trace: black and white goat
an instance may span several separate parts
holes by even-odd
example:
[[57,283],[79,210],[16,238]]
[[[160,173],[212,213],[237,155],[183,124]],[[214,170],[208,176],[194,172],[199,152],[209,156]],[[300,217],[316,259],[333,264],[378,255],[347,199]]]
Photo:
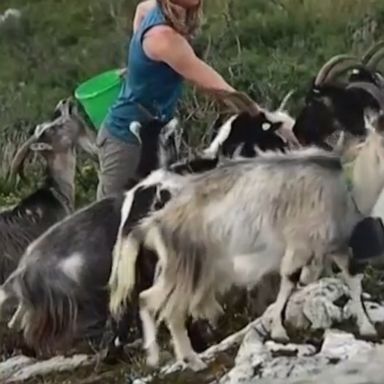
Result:
[[[285,150],[289,147],[284,137],[284,133],[291,131],[298,143],[302,146],[315,145],[329,150],[333,147],[326,142],[334,133],[347,132],[353,136],[365,137],[366,121],[365,112],[370,108],[375,109],[379,108],[377,100],[380,96],[378,87],[370,78],[365,81],[350,77],[348,82],[338,82],[337,78],[351,71],[364,69],[369,72],[357,57],[351,55],[341,54],[330,58],[320,69],[314,79],[306,96],[304,105],[296,119],[292,119],[285,109],[292,92],[288,93],[278,109],[272,112],[260,107],[257,116],[251,113],[254,103],[242,94],[237,94],[237,106],[238,112],[230,117],[218,134],[217,129],[222,124],[216,124],[214,131],[215,138],[205,151],[205,155],[215,154],[218,148],[226,139],[230,139],[227,146],[222,148],[223,153],[227,155],[238,155],[246,157],[253,157],[257,155],[256,150],[252,145],[250,140],[247,145],[233,145],[231,140],[236,141],[237,136],[254,135],[254,141],[258,143],[257,152],[274,149]],[[249,131],[246,127],[255,126],[257,121],[267,133],[263,136],[263,131]],[[234,109],[234,105],[227,101],[227,105]],[[232,131],[231,126],[239,127]],[[277,133],[272,136],[269,132]],[[219,117],[218,122],[223,122]]]
[[355,57],[350,55],[342,54],[330,58],[322,67],[316,76],[305,99],[305,106],[297,116],[295,125],[292,130],[300,143],[304,146],[321,144],[324,149],[331,149],[333,146],[327,143],[326,138],[330,138],[335,132],[346,131],[354,135],[360,135],[364,136],[366,127],[365,114],[366,109],[372,106],[377,107],[376,99],[372,99],[371,95],[372,89],[368,89],[370,82],[357,82],[353,81],[341,82],[336,81],[337,77],[347,73],[351,70],[362,67],[361,62]]
[[0,213],[0,283],[3,283],[15,267],[28,245],[52,225],[74,211],[74,190],[76,158],[75,146],[78,145],[90,154],[95,155],[96,151],[94,135],[80,119],[70,99],[59,102],[56,107],[54,120],[37,126],[32,135],[20,148],[14,157],[11,167],[10,175],[13,179],[18,173],[23,174],[23,164],[28,155],[32,152],[39,153],[43,156],[46,162],[46,174],[44,183],[40,188],[23,199],[14,207]]

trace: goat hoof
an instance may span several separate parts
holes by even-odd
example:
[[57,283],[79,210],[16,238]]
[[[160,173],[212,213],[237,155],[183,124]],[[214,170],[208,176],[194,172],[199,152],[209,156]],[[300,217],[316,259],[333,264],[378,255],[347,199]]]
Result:
[[183,365],[195,372],[201,371],[206,369],[209,366],[205,363],[204,363],[202,359],[196,354],[183,358]]
[[157,344],[154,344],[150,346],[147,351],[147,359],[146,359],[148,367],[149,366],[155,368],[159,365],[159,350]]
[[369,322],[366,322],[360,326],[359,331],[361,337],[368,340],[375,340],[378,338],[378,334],[373,324]]
[[276,327],[278,328],[273,328],[271,332],[271,339],[278,343],[282,343],[284,344],[289,342],[290,340],[286,331],[283,327]]

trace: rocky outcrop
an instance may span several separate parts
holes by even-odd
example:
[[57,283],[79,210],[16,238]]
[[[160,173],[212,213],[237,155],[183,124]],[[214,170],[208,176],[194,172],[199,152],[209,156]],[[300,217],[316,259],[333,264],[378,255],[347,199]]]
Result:
[[32,377],[48,375],[48,374],[57,373],[65,371],[71,371],[84,366],[92,364],[95,361],[94,358],[86,355],[76,355],[66,358],[67,357],[58,356],[48,360],[40,361],[24,356],[16,356],[4,362],[0,363],[0,383],[7,383],[22,382]]
[[[209,378],[209,371],[215,364],[216,356],[239,345],[240,347],[235,355],[231,369],[221,377],[219,381],[198,381],[202,383],[239,384],[246,384],[261,383],[260,379],[266,379],[265,383],[278,384],[282,380],[287,384],[287,380],[303,379],[303,383],[311,383],[314,375],[327,371],[337,365],[365,356],[373,354],[380,358],[379,349],[375,343],[357,339],[352,333],[354,322],[349,306],[349,290],[338,278],[327,278],[299,290],[291,297],[285,312],[285,324],[288,329],[294,343],[286,345],[278,344],[268,339],[270,324],[271,307],[269,307],[263,316],[250,324],[244,329],[228,338],[218,345],[207,350],[201,356],[210,366],[206,373]],[[366,297],[365,304],[370,317],[377,325],[384,324],[384,306],[369,301],[369,297]],[[183,367],[177,364],[164,366],[156,376],[156,381],[172,383],[172,379],[166,380],[171,375],[175,376],[175,372],[179,372],[178,379],[182,378]],[[142,384],[152,382],[155,376],[135,380],[134,384]],[[185,370],[185,383],[190,382],[188,378],[189,372]],[[384,364],[382,370],[384,378]]]
[[[201,357],[209,365],[205,371],[195,373],[178,364],[167,364],[154,374],[143,377],[129,378],[129,384],[163,383],[170,384],[182,383],[187,384],[310,384],[382,384],[384,375],[384,348],[373,342],[361,340],[354,336],[354,321],[349,308],[349,290],[339,279],[328,277],[295,292],[288,303],[285,313],[285,324],[291,337],[291,343],[286,345],[275,343],[269,339],[271,305],[263,315],[243,329],[202,353]],[[0,364],[0,382],[11,383],[57,371],[72,370],[78,367],[94,364],[95,358],[84,355],[78,355],[71,358],[58,357],[47,361],[36,361],[22,356],[13,358]],[[380,330],[384,328],[384,305],[372,302],[366,295],[365,305],[370,317]]]

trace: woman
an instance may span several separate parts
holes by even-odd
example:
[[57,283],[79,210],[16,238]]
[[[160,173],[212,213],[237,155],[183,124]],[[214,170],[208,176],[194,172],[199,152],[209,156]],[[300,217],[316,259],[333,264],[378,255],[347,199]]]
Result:
[[140,159],[140,145],[136,136],[129,128],[131,121],[141,121],[144,130],[147,117],[144,113],[142,107],[165,124],[172,119],[185,80],[202,90],[218,90],[235,91],[213,68],[196,56],[189,42],[197,29],[202,4],[202,0],[145,0],[137,6],[133,24],[133,35],[131,39],[124,85],[116,103],[111,108],[98,135],[98,140],[100,167],[100,176],[97,194],[98,199],[123,190],[129,179],[133,178]]

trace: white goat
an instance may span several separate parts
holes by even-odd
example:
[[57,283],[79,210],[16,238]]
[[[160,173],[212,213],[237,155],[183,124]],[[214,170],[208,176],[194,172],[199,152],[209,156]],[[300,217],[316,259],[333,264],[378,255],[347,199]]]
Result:
[[[252,287],[268,272],[280,270],[281,276],[280,290],[274,306],[271,334],[273,339],[286,341],[288,337],[281,318],[282,312],[299,278],[302,268],[316,260],[322,265],[327,257],[336,262],[341,269],[351,290],[352,304],[360,334],[367,336],[377,335],[363,308],[360,297],[362,275],[352,276],[349,270],[349,239],[357,224],[363,219],[347,189],[340,159],[337,155],[318,149],[310,148],[285,154],[267,153],[254,160],[235,161],[196,177],[182,193],[174,198],[162,209],[142,221],[121,244],[125,266],[130,272],[126,280],[118,280],[125,287],[113,287],[111,294],[111,303],[119,303],[124,307],[127,296],[117,297],[119,292],[130,292],[135,283],[135,266],[139,249],[144,246],[154,250],[158,257],[158,274],[153,286],[140,294],[140,314],[143,325],[144,345],[148,352],[148,364],[157,366],[159,353],[156,338],[155,315],[166,322],[172,336],[177,359],[188,364],[192,369],[202,369],[204,364],[193,351],[185,326],[187,315],[212,320],[221,312],[217,297],[233,285]],[[116,313],[116,307],[111,307],[112,313]]]

